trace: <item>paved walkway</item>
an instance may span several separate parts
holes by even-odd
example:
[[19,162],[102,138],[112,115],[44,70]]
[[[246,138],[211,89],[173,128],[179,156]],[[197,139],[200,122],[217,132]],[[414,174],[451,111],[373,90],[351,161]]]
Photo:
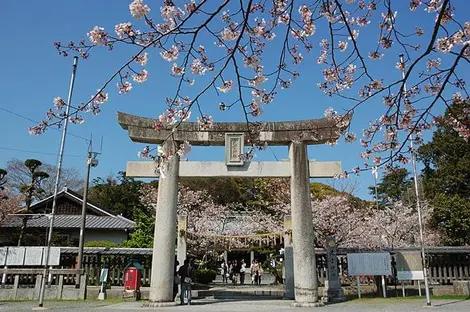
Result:
[[[391,298],[389,299],[377,299],[355,300],[344,303],[317,308],[294,308],[290,306],[291,302],[283,300],[272,300],[266,301],[256,300],[252,301],[222,300],[197,300],[190,306],[180,306],[164,308],[142,308],[142,302],[121,302],[117,303],[97,301],[74,301],[70,302],[62,301],[54,301],[46,302],[45,305],[51,311],[81,312],[90,311],[102,312],[111,311],[118,312],[123,311],[139,311],[143,312],[152,310],[162,312],[195,311],[234,311],[247,312],[251,311],[264,312],[299,311],[314,311],[337,312],[341,311],[354,312],[358,312],[381,311],[386,312],[445,311],[466,312],[470,311],[470,300],[433,300],[433,307],[426,307],[424,300],[418,299],[411,299],[407,300]],[[0,311],[30,311],[37,306],[37,302],[0,302]]]

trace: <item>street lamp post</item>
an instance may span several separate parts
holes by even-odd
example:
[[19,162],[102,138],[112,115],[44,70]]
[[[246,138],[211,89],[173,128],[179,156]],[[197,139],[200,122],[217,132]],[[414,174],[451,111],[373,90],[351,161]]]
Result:
[[44,269],[39,297],[39,307],[43,307],[44,297],[45,294],[46,278],[48,275],[48,268],[50,256],[51,245],[53,228],[55,215],[55,211],[57,203],[57,197],[59,185],[61,174],[61,170],[63,158],[65,144],[67,131],[68,122],[75,79],[75,75],[78,61],[78,57],[75,56],[73,59],[73,65],[72,72],[69,89],[65,115],[64,122],[62,130],[62,134],[59,155],[55,185],[52,207],[50,217],[50,223],[47,241]]
[[91,152],[91,140],[90,143],[89,150],[87,154],[86,170],[86,174],[83,195],[81,218],[80,234],[79,239],[79,248],[77,266],[78,271],[76,277],[76,288],[80,288],[80,278],[83,260],[84,243],[84,239],[86,222],[86,215],[87,205],[88,191],[90,172],[90,168],[98,166],[98,161],[96,158],[96,153]]
[[[412,166],[413,175],[415,191],[416,199],[416,205],[418,214],[418,218],[420,237],[420,242],[421,252],[423,271],[423,275],[425,287],[426,298],[426,302],[427,306],[431,306],[430,292],[429,288],[427,271],[426,264],[426,257],[424,245],[424,239],[423,228],[422,215],[420,201],[418,180],[417,176],[416,161],[414,146],[413,141],[413,132],[410,135],[410,146]],[[406,93],[407,91],[406,85],[406,81],[404,81],[405,102],[407,99]],[[400,55],[400,63],[404,64],[403,54]],[[403,69],[402,74],[403,80],[405,77],[405,72]]]

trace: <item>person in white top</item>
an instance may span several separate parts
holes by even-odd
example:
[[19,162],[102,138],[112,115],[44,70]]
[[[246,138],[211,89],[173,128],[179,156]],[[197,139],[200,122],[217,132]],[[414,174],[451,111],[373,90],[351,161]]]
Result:
[[245,281],[246,264],[244,260],[244,259],[241,260],[240,273],[240,284],[243,285]]
[[221,266],[221,273],[223,281],[225,284],[228,282],[229,273],[227,263],[223,259]]

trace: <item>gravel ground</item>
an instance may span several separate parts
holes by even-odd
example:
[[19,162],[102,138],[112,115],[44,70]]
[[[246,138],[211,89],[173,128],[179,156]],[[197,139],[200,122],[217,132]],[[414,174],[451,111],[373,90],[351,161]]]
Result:
[[[160,312],[183,311],[241,311],[245,312],[252,311],[278,312],[283,311],[307,311],[318,310],[328,312],[346,311],[351,312],[360,312],[377,311],[392,312],[437,311],[470,312],[470,300],[434,300],[432,307],[426,307],[424,300],[418,299],[413,299],[407,300],[390,298],[383,300],[379,299],[355,300],[339,304],[329,305],[324,307],[314,308],[294,308],[290,306],[291,301],[279,300],[271,300],[267,301],[255,300],[251,301],[225,300],[195,300],[191,306],[181,306],[161,308],[142,308],[142,302],[92,301],[53,301],[45,302],[44,307],[51,311],[61,311],[80,312],[91,311],[102,312],[111,311],[117,312],[124,311],[141,311],[156,310]],[[0,302],[0,311],[29,311],[37,309],[37,302]]]

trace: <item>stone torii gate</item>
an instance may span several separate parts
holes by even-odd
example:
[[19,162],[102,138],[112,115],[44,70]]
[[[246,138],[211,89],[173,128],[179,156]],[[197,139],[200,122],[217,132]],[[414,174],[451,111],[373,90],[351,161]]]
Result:
[[[128,130],[128,134],[132,141],[150,144],[177,143],[186,141],[195,146],[226,146],[226,163],[220,162],[180,161],[179,156],[174,156],[167,165],[166,177],[159,182],[158,197],[156,208],[155,237],[153,251],[151,282],[149,297],[149,306],[160,306],[173,304],[174,245],[176,240],[178,177],[291,177],[291,212],[295,292],[295,305],[304,306],[315,306],[319,304],[314,240],[314,235],[309,178],[329,178],[341,173],[341,162],[317,162],[308,160],[307,145],[322,144],[338,138],[342,129],[338,127],[336,121],[325,118],[315,120],[261,123],[259,130],[259,140],[269,145],[289,147],[289,162],[268,162],[240,161],[239,156],[242,152],[248,131],[247,124],[243,122],[233,123],[215,123],[208,129],[201,129],[199,124],[190,122],[181,123],[175,131],[164,129],[158,132],[153,129],[155,119],[145,118],[118,112],[118,121],[122,128]],[[157,177],[155,162],[135,162],[128,162],[126,172],[127,176],[144,178]],[[174,148],[174,144],[164,144],[163,148],[167,150]]]

